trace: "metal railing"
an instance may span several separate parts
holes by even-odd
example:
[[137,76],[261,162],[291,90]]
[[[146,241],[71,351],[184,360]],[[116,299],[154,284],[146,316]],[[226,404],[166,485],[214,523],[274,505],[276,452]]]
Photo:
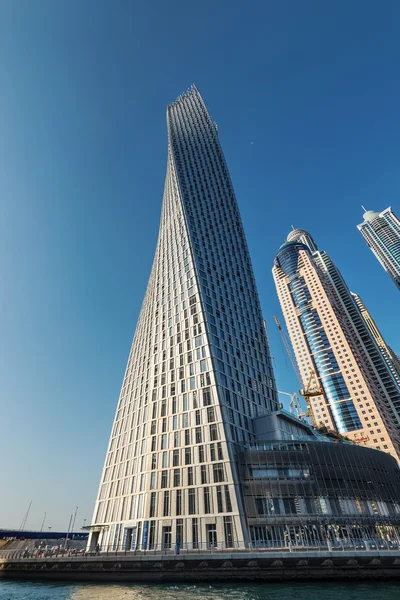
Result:
[[55,559],[61,558],[80,559],[86,559],[92,557],[150,556],[155,555],[183,556],[188,555],[219,555],[217,554],[280,552],[291,553],[308,551],[309,552],[371,552],[400,551],[400,542],[396,540],[387,540],[380,538],[326,541],[311,543],[295,541],[270,540],[247,544],[236,542],[234,546],[228,546],[224,543],[214,545],[205,543],[192,544],[174,545],[154,545],[154,547],[129,549],[113,546],[104,546],[97,548],[79,550],[72,548],[52,548],[48,549],[38,548],[31,550],[0,550],[0,560]]

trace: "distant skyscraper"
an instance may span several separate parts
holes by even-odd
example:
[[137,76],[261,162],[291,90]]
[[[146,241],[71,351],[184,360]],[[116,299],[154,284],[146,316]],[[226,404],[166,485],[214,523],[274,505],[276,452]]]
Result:
[[[282,310],[298,364],[304,386],[306,386],[311,372],[315,372],[324,394],[312,399],[314,414],[318,425],[336,429],[340,433],[363,444],[389,452],[397,458],[399,450],[396,424],[400,429],[400,415],[393,403],[394,396],[400,404],[400,394],[376,344],[369,332],[352,296],[341,275],[325,252],[320,252],[310,234],[303,230],[295,230],[289,233],[287,241],[279,250],[276,256],[273,274]],[[387,388],[395,385],[392,397]],[[377,373],[377,364],[382,371]]]
[[[363,318],[369,330],[380,350],[384,359],[388,366],[390,371],[398,385],[400,391],[400,364],[399,359],[395,352],[387,345],[376,323],[370,314],[359,295],[351,293],[353,296]],[[400,404],[399,406],[399,412],[400,410]]]
[[261,412],[277,409],[278,403],[267,337],[245,236],[234,192],[217,131],[197,88],[193,87],[167,108],[168,159],[160,228],[154,262],[129,357],[107,453],[93,520],[92,546],[96,539],[104,546],[150,549],[174,548],[177,542],[197,549],[200,544],[232,546],[246,539],[245,519],[239,477],[235,463],[235,445],[253,439],[251,418]]
[[390,207],[379,213],[371,210],[364,213],[363,218],[363,223],[357,226],[364,238],[366,242],[384,268],[389,274],[396,285],[400,290],[400,221]]

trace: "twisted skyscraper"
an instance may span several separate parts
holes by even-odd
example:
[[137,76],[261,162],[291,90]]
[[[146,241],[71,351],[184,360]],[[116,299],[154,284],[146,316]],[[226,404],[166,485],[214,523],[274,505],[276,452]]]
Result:
[[[251,416],[277,407],[277,397],[267,338],[248,250],[234,191],[218,137],[218,132],[197,89],[193,87],[167,108],[168,160],[159,236],[152,270],[128,361],[103,472],[94,518],[95,524],[105,524],[107,543],[129,547],[140,538],[142,548],[169,547],[177,541],[189,541],[196,548],[200,541],[215,544],[222,541],[229,547],[236,540],[243,540],[243,513],[234,464],[235,443],[251,440]],[[120,525],[122,521],[134,523],[124,541]],[[190,523],[182,520],[184,515],[190,515]]]

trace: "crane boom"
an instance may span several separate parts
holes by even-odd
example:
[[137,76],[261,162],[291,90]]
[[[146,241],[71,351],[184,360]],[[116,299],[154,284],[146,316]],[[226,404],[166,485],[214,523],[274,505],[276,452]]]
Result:
[[291,348],[290,343],[284,330],[283,329],[277,316],[273,316],[274,319],[280,334],[282,342],[288,355],[295,373],[301,387],[303,384],[302,379],[298,367],[297,362],[294,356]]
[[281,338],[294,370],[301,387],[299,391],[300,395],[304,397],[307,409],[306,413],[302,413],[300,416],[308,416],[312,425],[317,426],[312,404],[309,398],[323,394],[323,390],[319,387],[317,379],[315,386],[311,387],[313,379],[315,376],[315,372],[313,369],[310,373],[309,379],[306,387],[303,389],[303,383],[296,359],[293,354],[290,343],[283,329],[277,316],[273,316],[281,337]]

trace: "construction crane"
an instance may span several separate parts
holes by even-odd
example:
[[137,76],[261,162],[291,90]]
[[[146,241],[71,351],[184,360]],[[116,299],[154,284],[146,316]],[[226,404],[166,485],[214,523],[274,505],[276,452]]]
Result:
[[304,415],[301,410],[300,402],[299,401],[297,392],[292,393],[292,394],[288,392],[278,390],[278,394],[286,395],[290,398],[289,407],[289,413],[294,414],[299,418]]
[[[318,384],[318,382],[315,376],[315,371],[311,370],[308,382],[306,388],[300,390],[300,393],[306,400],[312,397],[318,396],[322,394],[323,394],[323,390],[321,388]],[[314,378],[315,384],[314,382],[314,387],[312,387],[313,380]]]
[[296,376],[302,386],[302,381],[299,369],[296,361],[293,355],[290,344],[277,316],[273,316],[274,319],[280,334],[283,344],[291,362],[293,368],[295,372]]
[[[311,422],[315,427],[316,421],[314,414],[313,407],[310,398],[322,395],[323,391],[319,385],[315,375],[315,371],[311,370],[310,374],[309,379],[305,388],[300,390],[299,393],[304,397],[306,404],[307,408],[307,412]],[[313,379],[315,380],[314,388],[312,387]]]
[[[307,409],[306,413],[301,413],[297,415],[298,417],[307,416],[313,426],[316,426],[316,421],[312,405],[310,398],[323,394],[323,391],[319,385],[314,370],[311,370],[306,387],[299,390],[300,395],[304,397]],[[299,369],[291,348],[290,344],[277,316],[273,316],[280,334],[282,341],[290,360],[295,373],[300,384],[302,386],[303,384]]]

